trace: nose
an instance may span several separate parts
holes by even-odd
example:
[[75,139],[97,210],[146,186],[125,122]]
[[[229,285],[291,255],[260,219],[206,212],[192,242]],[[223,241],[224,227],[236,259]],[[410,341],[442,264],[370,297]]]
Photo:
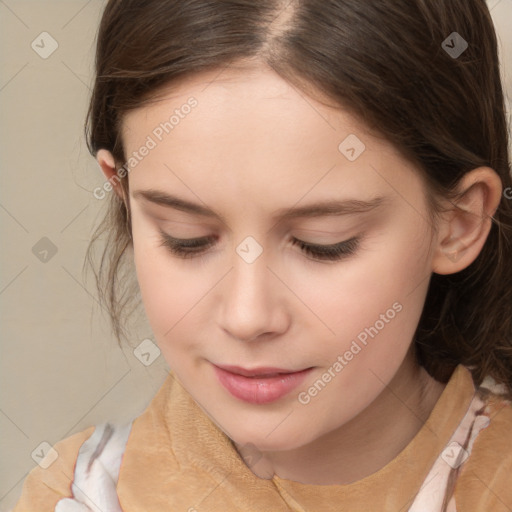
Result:
[[284,333],[288,327],[289,321],[286,305],[285,287],[277,277],[274,271],[270,268],[264,251],[255,261],[250,263],[246,261],[236,253],[233,259],[233,267],[226,277],[222,294],[222,326],[229,335],[241,341],[252,341],[264,338],[268,339]]

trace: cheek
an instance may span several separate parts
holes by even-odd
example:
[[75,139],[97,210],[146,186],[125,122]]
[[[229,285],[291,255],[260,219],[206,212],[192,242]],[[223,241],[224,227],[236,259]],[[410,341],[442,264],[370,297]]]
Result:
[[[308,413],[322,423],[333,428],[341,422],[347,421],[371,403],[391,380],[402,363],[410,346],[420,318],[429,282],[425,259],[420,258],[418,254],[425,254],[426,245],[403,232],[375,242],[379,250],[368,251],[365,256],[346,264],[341,263],[337,272],[325,275],[322,281],[316,280],[310,287],[315,293],[309,293],[310,307],[322,319],[323,324],[317,320],[310,325],[311,332],[317,332],[318,342],[314,351],[314,361],[321,367],[320,374],[333,380],[317,395],[310,395],[312,401],[308,407]],[[316,386],[316,379],[302,389],[307,394],[311,386]],[[340,410],[331,407],[331,403],[344,403]]]
[[164,246],[160,246],[159,236],[155,229],[141,223],[134,223],[133,232],[134,259],[137,277],[146,314],[155,336],[159,342],[176,334],[181,326],[186,324],[186,321],[180,321],[187,313],[205,292],[205,278],[201,279],[198,274],[185,270],[185,266],[190,263],[180,261],[173,257]]
[[316,321],[324,333],[326,352],[332,358],[350,349],[354,340],[362,349],[357,356],[358,361],[367,364],[387,361],[397,355],[405,353],[412,339],[422,312],[430,275],[426,255],[429,240],[418,236],[418,227],[415,232],[402,227],[393,233],[376,237],[365,245],[365,249],[353,259],[333,266],[333,271],[315,276],[314,272],[308,275],[309,285],[303,282],[300,286],[308,298],[308,305],[322,321],[325,327]]

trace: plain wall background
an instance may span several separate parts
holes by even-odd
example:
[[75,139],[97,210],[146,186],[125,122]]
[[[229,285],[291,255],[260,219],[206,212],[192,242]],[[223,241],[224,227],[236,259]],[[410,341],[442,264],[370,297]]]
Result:
[[[142,312],[132,331],[131,347],[119,348],[98,305],[93,280],[81,281],[86,246],[107,201],[94,198],[92,191],[105,182],[100,168],[88,153],[83,136],[83,127],[92,79],[95,37],[105,0],[0,0],[0,29],[1,53],[0,76],[0,163],[1,167],[0,224],[2,240],[0,283],[2,352],[0,372],[0,511],[9,510],[18,500],[25,477],[36,464],[31,455],[44,442],[51,444],[105,420],[125,421],[141,413],[166,378],[168,366],[161,356],[147,367],[136,358],[132,349],[153,336]],[[512,98],[512,0],[488,0],[499,37],[503,76],[508,98]],[[30,46],[42,32],[48,32],[58,43],[57,51],[44,60]],[[55,247],[56,253],[49,252],[45,262],[34,255],[34,245],[39,251]],[[50,49],[50,39],[45,39],[45,50]],[[512,104],[508,99],[509,119]]]

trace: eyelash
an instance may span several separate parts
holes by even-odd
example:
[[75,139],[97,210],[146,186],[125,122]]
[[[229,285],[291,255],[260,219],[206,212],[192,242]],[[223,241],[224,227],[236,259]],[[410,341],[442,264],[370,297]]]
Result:
[[[292,240],[292,245],[296,245],[300,247],[303,252],[319,261],[338,261],[352,255],[357,251],[360,241],[360,237],[353,237],[351,239],[331,245],[322,245],[310,244],[294,238]],[[161,246],[165,246],[172,254],[185,259],[194,257],[203,253],[209,247],[214,244],[212,238],[186,239],[176,239],[161,231]],[[199,248],[204,250],[195,250]]]

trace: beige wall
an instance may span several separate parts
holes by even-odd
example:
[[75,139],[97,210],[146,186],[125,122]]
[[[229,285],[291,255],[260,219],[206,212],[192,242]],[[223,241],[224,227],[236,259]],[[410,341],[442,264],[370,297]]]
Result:
[[[0,0],[1,67],[0,82],[0,163],[1,167],[0,220],[2,243],[0,285],[2,345],[0,403],[0,511],[9,510],[18,499],[25,476],[36,464],[31,455],[44,441],[52,445],[61,439],[107,419],[123,421],[140,413],[165,379],[167,366],[160,356],[148,368],[138,360],[130,348],[118,349],[97,304],[92,279],[83,284],[81,274],[84,255],[93,224],[105,205],[93,197],[92,189],[103,184],[101,172],[87,150],[81,133],[91,80],[94,38],[104,0]],[[489,0],[502,44],[502,58],[508,95],[512,99],[512,0]],[[58,42],[58,49],[45,60],[31,48],[31,42],[45,30]],[[153,336],[142,315],[133,332],[132,347]],[[34,245],[40,253],[54,246],[57,252],[48,254],[46,263],[33,254]],[[40,53],[52,49],[48,38],[39,48]]]

